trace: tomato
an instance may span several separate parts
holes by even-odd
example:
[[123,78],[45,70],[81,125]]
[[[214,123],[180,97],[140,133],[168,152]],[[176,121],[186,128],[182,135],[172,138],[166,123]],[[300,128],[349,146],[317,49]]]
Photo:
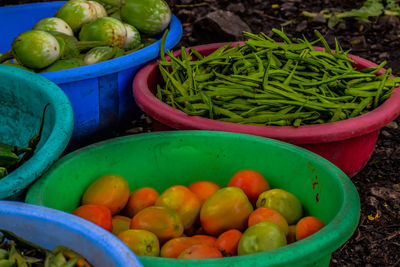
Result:
[[156,206],[152,206],[144,209],[139,212],[132,218],[130,226],[131,229],[138,229],[147,230],[154,233],[159,239],[161,243],[163,243],[170,239],[181,236],[184,230],[182,222],[179,216],[176,211],[166,207]]
[[296,240],[296,225],[289,225],[288,229],[288,233],[286,238],[287,240],[287,244],[290,244],[295,242]]
[[288,232],[288,224],[285,218],[278,212],[272,209],[263,207],[260,207],[251,213],[248,220],[248,226],[251,226],[260,222],[265,221],[270,221],[275,223],[279,225],[285,234],[286,236]]
[[288,224],[295,224],[302,216],[302,206],[300,202],[295,195],[291,194],[291,193],[281,189],[272,189],[262,193],[259,197],[256,204],[257,208],[264,207],[270,208],[275,210],[281,214],[286,220]]
[[86,190],[83,195],[82,200],[83,205],[87,204],[91,204],[102,205],[108,207],[113,215],[119,213],[123,209],[127,202],[129,197],[129,185],[127,181],[122,177],[118,175],[104,175],[92,183]]
[[200,211],[201,203],[198,197],[191,191],[187,187],[179,185],[177,185],[169,188],[162,193],[157,200],[155,205],[167,207],[176,211],[179,215],[181,219],[185,229],[189,229],[194,223],[198,216]]
[[223,232],[232,229],[244,230],[247,225],[247,221],[249,216],[253,210],[253,208],[247,197],[239,187],[225,187],[212,194],[205,202],[202,207],[200,213],[200,218],[201,224],[205,232],[208,234],[217,236]]
[[135,215],[141,210],[147,207],[155,205],[156,202],[159,196],[158,192],[154,189],[149,187],[146,187],[135,190],[130,196],[123,212],[126,216],[131,217]]
[[110,211],[107,207],[98,205],[82,205],[73,211],[73,214],[80,217],[92,222],[105,229],[111,232],[112,230],[112,216]]
[[132,219],[127,217],[118,215],[114,215],[112,218],[112,223],[113,227],[112,228],[112,232],[114,235],[118,235],[120,233],[124,231],[129,230],[131,220]]
[[234,174],[228,184],[228,186],[235,186],[241,188],[248,198],[251,203],[255,205],[259,195],[265,191],[269,190],[270,188],[269,184],[262,174],[254,170],[245,169],[239,171]]
[[224,256],[236,256],[239,242],[242,236],[241,232],[235,229],[231,229],[221,234],[217,239],[215,243],[215,247],[219,249]]
[[160,255],[161,257],[172,258],[177,258],[183,250],[184,250],[194,245],[200,244],[200,241],[194,238],[190,237],[178,237],[169,240],[162,246]]
[[117,237],[129,247],[136,255],[151,256],[159,256],[160,251],[159,242],[156,235],[150,231],[142,230],[133,230],[132,229],[121,232]]
[[221,189],[221,186],[213,182],[209,181],[198,181],[193,183],[188,186],[189,190],[190,190],[197,195],[201,202],[201,204],[203,204],[207,198],[218,190]]
[[296,226],[296,239],[297,241],[305,238],[315,233],[324,227],[325,225],[322,221],[315,217],[311,216],[307,216],[299,220]]
[[193,235],[192,237],[199,241],[202,244],[207,245],[212,247],[215,246],[216,239],[217,238],[212,236],[199,234],[197,235]]
[[201,245],[195,245],[188,248],[183,251],[182,252],[178,257],[180,259],[198,259],[217,258],[221,258],[222,256],[221,252],[216,248],[205,245],[199,244]]
[[265,221],[249,227],[243,234],[239,242],[238,249],[238,255],[245,255],[254,253],[267,251],[281,247],[287,244],[286,241],[286,237],[281,228],[277,224],[267,221]]

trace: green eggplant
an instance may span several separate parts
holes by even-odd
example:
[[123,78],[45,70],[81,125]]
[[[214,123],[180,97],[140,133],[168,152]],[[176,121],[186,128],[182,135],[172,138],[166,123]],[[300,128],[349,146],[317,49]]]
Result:
[[89,3],[96,12],[96,18],[104,17],[108,15],[108,13],[104,6],[100,3],[96,1],[88,1]]
[[142,43],[144,47],[148,46],[158,41],[156,38],[148,37],[143,37],[142,39]]
[[69,59],[62,59],[58,60],[48,67],[40,71],[41,72],[48,72],[64,70],[78,67],[83,66],[83,60],[80,58],[73,58]]
[[115,55],[117,51],[118,47],[114,47],[102,46],[100,47],[95,47],[88,51],[83,60],[85,65],[89,65],[94,64],[108,60],[114,58]]
[[0,57],[0,63],[13,58],[17,59],[19,63],[26,67],[34,70],[43,68],[48,66],[57,60],[60,56],[60,46],[56,38],[51,34],[47,32],[38,30],[30,30],[22,33],[13,40],[12,45],[12,49],[1,56]]
[[78,33],[81,27],[86,23],[88,23],[100,17],[106,16],[107,13],[102,5],[97,3],[93,1],[79,0],[71,0],[63,4],[54,16],[64,20],[72,29],[74,33]]
[[84,25],[79,33],[79,39],[82,41],[106,41],[108,46],[115,46],[122,47],[126,39],[126,29],[122,22],[114,18],[110,17],[102,17]]
[[51,32],[52,35],[56,38],[60,45],[61,49],[60,55],[60,59],[67,59],[76,58],[80,55],[82,51],[88,50],[94,47],[107,45],[107,42],[103,41],[78,41],[78,39],[73,36],[66,35],[62,33],[56,32]]
[[36,23],[33,28],[35,30],[40,30],[50,32],[58,32],[63,33],[70,36],[73,36],[74,34],[70,26],[63,20],[59,18],[55,17],[49,17],[41,20]]
[[133,26],[137,29],[142,33],[149,35],[155,35],[160,33],[164,31],[168,26],[170,22],[171,18],[171,11],[167,3],[163,0],[125,0],[120,9],[120,12],[122,20],[123,21]]
[[139,31],[133,26],[129,24],[125,23],[123,23],[126,29],[126,38],[122,47],[123,49],[128,50],[134,49],[140,45],[141,41],[141,37]]
[[121,18],[119,10],[118,10],[114,12],[109,15],[109,17],[111,17],[121,21]]
[[126,53],[126,51],[118,47],[115,47],[116,51],[113,57],[113,58],[117,58],[121,56],[124,56]]

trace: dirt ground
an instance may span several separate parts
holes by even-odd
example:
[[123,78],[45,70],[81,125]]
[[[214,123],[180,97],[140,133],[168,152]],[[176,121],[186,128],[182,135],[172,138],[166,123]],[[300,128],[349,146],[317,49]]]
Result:
[[[310,39],[314,39],[314,30],[319,30],[324,36],[332,47],[335,37],[345,49],[351,49],[351,53],[365,58],[379,64],[383,61],[387,61],[386,68],[391,67],[395,76],[400,74],[400,17],[383,15],[370,18],[370,22],[360,21],[352,18],[348,18],[341,21],[327,18],[320,14],[312,18],[302,15],[304,11],[317,13],[323,10],[330,12],[341,12],[360,8],[365,1],[325,0],[197,0],[167,0],[174,13],[181,21],[183,25],[183,37],[179,45],[189,46],[207,43],[241,40],[241,30],[248,30],[254,33],[262,31],[272,36],[272,28],[282,28],[291,37],[300,37],[304,36]],[[336,251],[332,256],[331,266],[400,266],[400,130],[399,126],[400,118],[397,119],[382,129],[372,157],[365,168],[352,179],[358,190],[361,201],[361,217],[359,225],[351,239]],[[37,0],[0,0],[0,5],[33,2],[40,2]],[[391,1],[376,1],[385,4]],[[139,128],[143,130],[143,125],[144,119]]]

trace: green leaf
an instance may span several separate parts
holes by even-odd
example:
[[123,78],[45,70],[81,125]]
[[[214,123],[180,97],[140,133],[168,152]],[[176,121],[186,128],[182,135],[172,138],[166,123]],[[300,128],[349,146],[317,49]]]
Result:
[[328,22],[328,27],[331,29],[333,29],[340,21],[338,17],[337,17],[335,13],[332,13],[332,14],[329,19]]
[[381,0],[366,0],[363,5],[360,9],[354,9],[348,12],[340,13],[342,14],[337,16],[339,17],[343,17],[341,16],[348,17],[354,17],[354,18],[359,20],[368,21],[369,17],[377,17],[381,15],[384,9],[384,7]]

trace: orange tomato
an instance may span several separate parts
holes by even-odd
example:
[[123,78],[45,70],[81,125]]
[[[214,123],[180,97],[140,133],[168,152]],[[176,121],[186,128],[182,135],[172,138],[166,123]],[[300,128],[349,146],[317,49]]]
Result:
[[198,197],[186,187],[181,185],[177,185],[169,188],[162,193],[157,200],[155,205],[167,207],[176,211],[179,215],[183,223],[184,229],[189,229],[194,223],[198,216],[200,211],[201,203]]
[[324,227],[325,225],[322,221],[315,217],[311,216],[307,216],[300,219],[296,225],[296,240],[300,240],[305,238],[315,233]]
[[129,247],[136,255],[153,256],[159,256],[160,250],[159,242],[156,235],[150,231],[142,230],[134,230],[130,229],[132,230],[127,230],[120,233],[117,237]]
[[220,250],[224,257],[225,256],[236,256],[239,242],[242,236],[241,232],[235,229],[231,229],[221,234],[217,239],[215,243],[215,247]]
[[199,234],[200,235],[193,235],[192,237],[199,241],[202,244],[207,245],[212,247],[215,246],[215,243],[217,239],[215,237],[207,235],[203,235]]
[[159,239],[161,243],[163,243],[170,239],[181,236],[184,230],[182,222],[179,216],[175,210],[166,207],[158,206],[152,206],[144,209],[140,211],[132,218],[130,226],[131,229],[138,229],[147,230],[155,234]]
[[221,186],[213,182],[209,181],[198,181],[193,183],[188,186],[189,190],[190,190],[197,195],[201,202],[201,204],[203,204],[207,198],[218,190],[221,189]]
[[286,237],[287,241],[287,244],[290,244],[295,242],[296,240],[296,225],[289,225],[288,229],[288,233]]
[[159,196],[158,192],[154,189],[149,187],[145,187],[136,190],[130,195],[127,203],[123,212],[125,215],[132,218],[135,215],[141,210],[147,207],[155,205],[156,202]]
[[272,209],[263,207],[260,207],[251,213],[248,220],[248,225],[249,227],[260,222],[266,221],[270,221],[275,223],[279,225],[283,231],[286,236],[288,232],[288,224],[285,218],[278,212]]
[[205,245],[199,244],[201,245],[195,245],[188,248],[182,251],[182,253],[177,257],[180,259],[198,259],[217,258],[221,258],[222,256],[221,252],[216,248]]
[[239,171],[234,174],[228,184],[228,186],[235,186],[241,188],[248,198],[251,203],[255,205],[259,195],[265,191],[269,190],[270,188],[269,184],[262,174],[254,170],[245,169]]
[[129,185],[127,181],[122,177],[118,175],[104,175],[91,184],[86,190],[83,195],[82,200],[82,205],[91,204],[102,205],[108,207],[113,215],[119,213],[123,209],[127,202],[129,197]]
[[114,215],[112,218],[112,223],[113,227],[112,228],[112,232],[114,235],[118,235],[120,233],[124,231],[129,230],[131,220],[132,219],[127,217],[118,215]]
[[233,229],[244,230],[247,226],[247,222],[249,215],[253,212],[253,207],[242,190],[237,187],[226,187],[217,191],[206,200],[201,209],[200,214],[200,218],[201,224],[205,232],[208,234],[216,236],[228,230]]
[[177,258],[183,250],[184,250],[194,245],[201,244],[199,243],[201,242],[194,238],[190,237],[179,237],[168,240],[163,246],[162,246],[160,254],[161,257],[172,258]]
[[73,214],[80,217],[92,222],[101,227],[111,232],[112,230],[112,216],[110,211],[107,207],[99,205],[82,205],[73,211]]

